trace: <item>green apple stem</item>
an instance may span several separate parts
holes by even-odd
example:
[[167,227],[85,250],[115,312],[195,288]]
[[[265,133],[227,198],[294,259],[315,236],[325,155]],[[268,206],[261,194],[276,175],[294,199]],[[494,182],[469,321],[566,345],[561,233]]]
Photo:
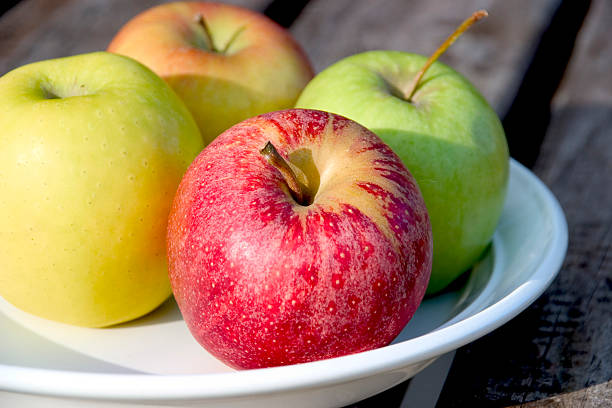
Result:
[[219,52],[219,50],[215,47],[210,30],[202,14],[198,14],[195,19],[197,24],[199,24],[203,29],[208,43],[212,52]]
[[293,197],[299,205],[307,206],[312,203],[312,198],[307,183],[307,179],[304,173],[299,168],[283,158],[272,143],[268,141],[265,146],[260,152],[264,156],[268,163],[275,167],[280,172],[288,186]]
[[489,15],[486,10],[479,10],[475,12],[460,25],[439,47],[429,58],[414,78],[411,84],[405,93],[407,101],[411,101],[414,94],[421,80],[428,69],[438,58],[442,54],[451,46],[460,35],[476,22]]

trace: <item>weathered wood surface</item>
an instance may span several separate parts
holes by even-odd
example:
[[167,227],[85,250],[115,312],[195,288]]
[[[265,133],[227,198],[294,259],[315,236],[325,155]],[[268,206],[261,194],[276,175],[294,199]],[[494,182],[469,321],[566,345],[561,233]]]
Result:
[[422,0],[407,1],[397,0],[365,1],[341,0],[311,0],[290,30],[304,47],[318,72],[341,58],[366,50],[385,49],[400,50],[430,55],[461,21],[480,8],[487,8],[490,17],[472,27],[440,59],[462,73],[477,86],[500,115],[505,113],[515,94],[540,36],[560,1],[556,0],[515,0],[511,2],[500,0],[467,0],[447,2]]
[[[612,6],[608,0],[596,0],[580,37],[564,82],[553,102],[552,121],[534,171],[552,188],[563,205],[570,225],[570,246],[567,259],[558,278],[542,298],[517,318],[485,338],[459,350],[439,403],[440,407],[523,405],[529,407],[611,406],[612,328],[611,310],[612,266],[608,252],[612,241],[612,76],[608,73],[612,60],[609,30],[612,22]],[[475,83],[502,116],[512,102],[533,54],[536,43],[561,0],[464,0],[457,2],[414,0],[353,1],[349,0],[311,0],[290,28],[311,58],[317,71],[346,56],[371,49],[396,49],[428,54],[452,31],[456,24],[477,8],[488,8],[490,17],[472,28],[441,58]],[[0,75],[27,62],[104,49],[116,31],[135,14],[162,1],[152,0],[24,0],[0,18]],[[232,0],[236,4],[262,11],[270,4],[270,0]],[[390,399],[377,398],[356,406],[394,406]]]
[[608,382],[591,386],[586,388],[536,401],[522,404],[515,407],[528,408],[609,408],[612,404],[612,383]]
[[612,76],[609,68],[612,61],[612,47],[609,28],[612,22],[612,3],[605,0],[594,0],[579,36],[571,61],[562,83],[552,103],[552,119],[534,170],[556,195],[565,211],[569,227],[570,239],[567,257],[558,277],[540,299],[524,313],[492,334],[460,350],[457,354],[438,407],[484,406],[559,407],[612,407],[612,107]]
[[[137,14],[146,9],[169,0],[24,0],[0,17],[0,75],[26,63],[82,53],[105,50],[115,33],[128,21]],[[269,4],[269,0],[225,0],[223,2],[242,6],[261,11]]]

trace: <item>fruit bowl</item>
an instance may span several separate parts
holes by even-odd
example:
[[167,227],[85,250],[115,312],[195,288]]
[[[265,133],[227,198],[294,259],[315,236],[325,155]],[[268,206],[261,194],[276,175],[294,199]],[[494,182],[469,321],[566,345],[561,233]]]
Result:
[[503,213],[489,250],[464,279],[459,288],[425,300],[413,318],[391,345],[371,351],[310,363],[256,370],[234,371],[216,360],[197,344],[190,335],[173,300],[168,301],[154,312],[138,320],[108,329],[85,329],[47,321],[21,312],[0,298],[0,401],[8,406],[83,407],[188,406],[263,406],[342,406],[368,397],[412,377],[440,356],[485,335],[514,317],[536,299],[555,277],[562,263],[567,246],[567,225],[561,208],[552,194],[537,177],[512,160],[508,194]]

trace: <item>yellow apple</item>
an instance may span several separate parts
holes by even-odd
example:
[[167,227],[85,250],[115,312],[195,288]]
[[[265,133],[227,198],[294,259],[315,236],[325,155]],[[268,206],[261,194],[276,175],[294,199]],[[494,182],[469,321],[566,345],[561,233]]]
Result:
[[148,313],[165,300],[170,294],[165,247],[166,222],[173,196],[184,171],[203,146],[196,124],[184,105],[167,84],[151,71],[134,60],[109,53],[95,53],[34,63],[17,69],[0,78],[0,285],[0,295],[19,308],[42,317],[76,325],[100,327],[127,321]]

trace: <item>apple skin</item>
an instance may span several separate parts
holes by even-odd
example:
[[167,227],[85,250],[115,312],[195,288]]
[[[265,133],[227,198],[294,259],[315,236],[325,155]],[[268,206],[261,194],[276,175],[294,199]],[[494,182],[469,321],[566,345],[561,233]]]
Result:
[[296,107],[326,110],[345,116],[369,128],[394,150],[416,179],[424,197],[431,220],[434,238],[434,259],[428,294],[440,291],[477,261],[490,241],[502,211],[509,173],[509,155],[504,132],[498,117],[478,91],[460,74],[440,62],[434,63],[426,73],[413,97],[414,104],[404,99],[400,90],[406,89],[427,59],[423,56],[397,51],[371,51],[345,58],[324,70],[309,83],[298,100]]
[[[314,110],[287,110],[262,115],[245,121],[224,132],[195,159],[180,184],[169,219],[168,246],[170,278],[174,294],[184,318],[196,340],[220,360],[235,368],[255,368],[299,363],[359,352],[386,345],[394,339],[412,316],[424,296],[431,268],[432,238],[428,214],[416,183],[399,159],[376,135],[354,122],[340,116]],[[300,206],[288,192],[287,185],[277,169],[268,164],[259,152],[269,139],[283,156],[305,172],[317,192],[312,205]]]
[[[168,82],[183,100],[194,116],[206,144],[226,129],[243,120],[262,113],[283,109],[292,108],[302,89],[314,75],[311,65],[301,48],[286,30],[263,15],[243,8],[224,4],[200,2],[177,2],[154,7],[140,14],[127,23],[117,34],[108,47],[108,51],[130,56],[146,65]],[[202,15],[209,29],[215,47],[222,50],[232,37],[237,34],[227,52],[212,52],[204,30],[196,20],[197,15]]]
[[81,326],[102,327],[134,319],[151,311],[171,294],[165,252],[166,221],[175,191],[185,170],[203,146],[196,124],[184,105],[167,84],[147,68],[128,58],[108,53],[94,53],[39,62],[18,68],[0,78],[0,186],[0,295],[20,309],[45,318]]

